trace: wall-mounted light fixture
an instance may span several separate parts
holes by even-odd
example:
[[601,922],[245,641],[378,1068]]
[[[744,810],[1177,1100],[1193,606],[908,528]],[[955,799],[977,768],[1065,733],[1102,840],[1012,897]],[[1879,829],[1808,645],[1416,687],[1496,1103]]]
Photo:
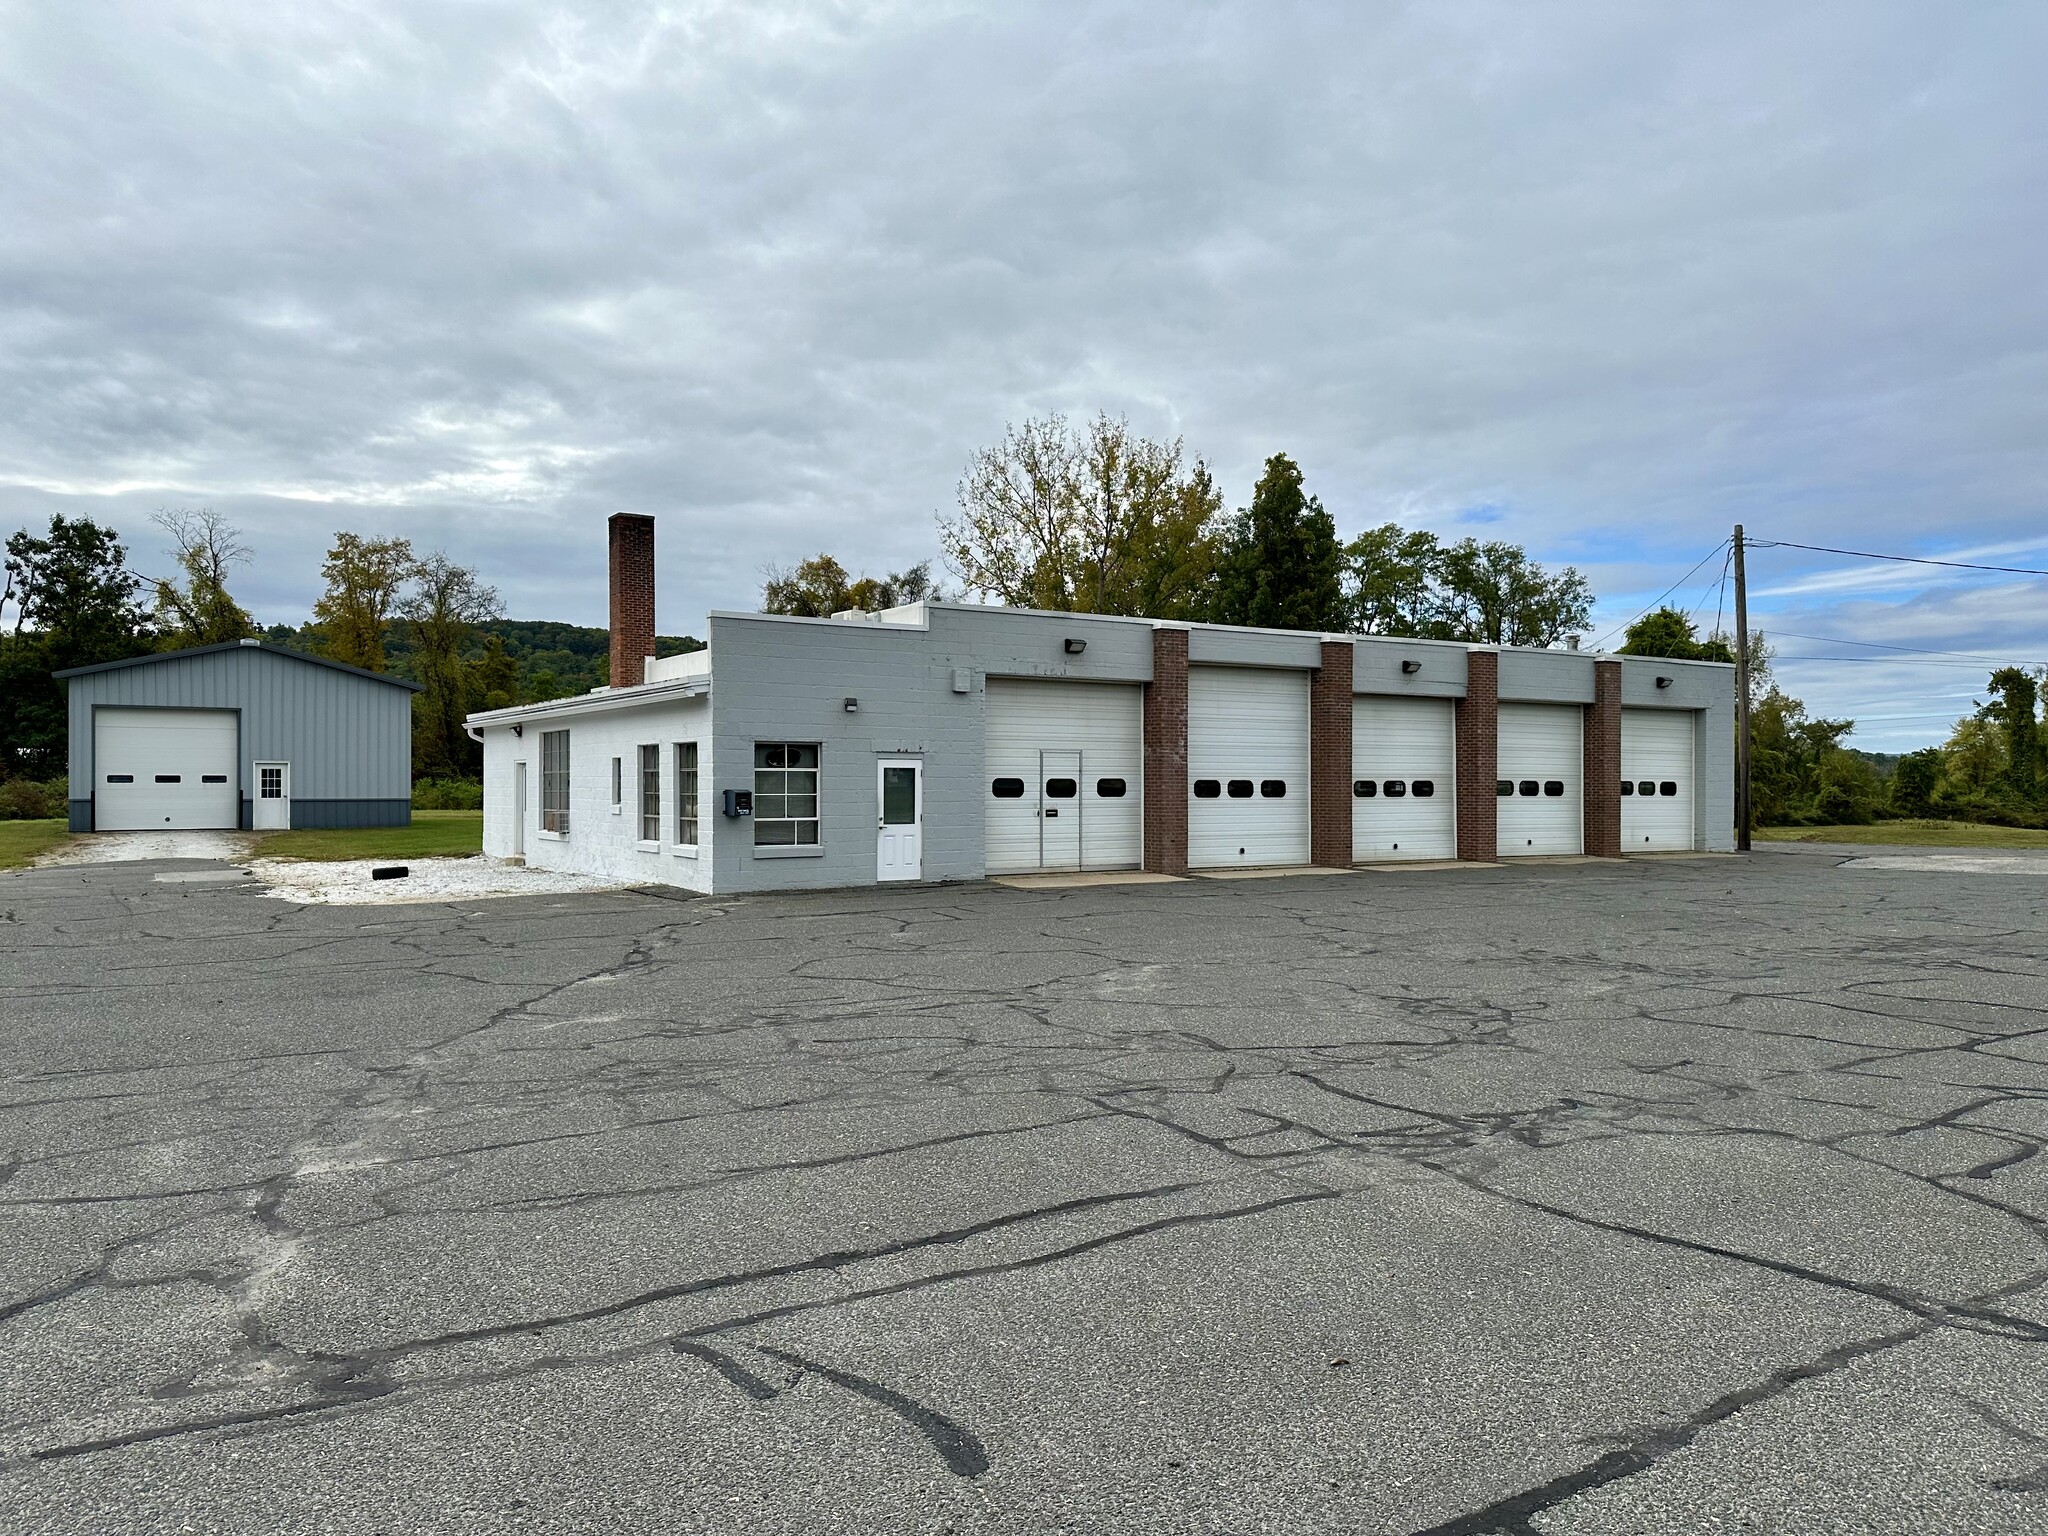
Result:
[[1083,638],[1069,637],[1064,640],[1064,652],[1069,655],[1079,655],[1085,652],[1088,642]]
[[514,736],[523,738],[523,722],[515,722],[512,728]]
[[1404,659],[1401,663],[1401,671],[1405,674],[1411,675],[1417,673],[1421,670],[1421,664],[1418,660],[1410,659]]
[[1673,679],[1668,676],[1658,676],[1655,680],[1655,686],[1659,689],[1665,689],[1672,685]]
[[858,698],[849,696],[844,699],[843,706],[844,710],[849,713],[857,712],[859,705]]

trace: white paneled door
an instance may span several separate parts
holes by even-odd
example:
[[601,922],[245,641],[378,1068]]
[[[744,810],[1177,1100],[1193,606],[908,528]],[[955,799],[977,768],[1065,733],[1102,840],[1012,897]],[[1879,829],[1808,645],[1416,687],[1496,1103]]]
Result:
[[1352,786],[1354,860],[1387,861],[1456,858],[1455,721],[1453,701],[1445,699],[1358,696],[1353,707]]
[[1309,692],[1306,672],[1196,665],[1188,670],[1189,862],[1193,868],[1214,868],[1306,865],[1310,854],[1309,739]]
[[886,757],[878,761],[878,881],[917,880],[921,878],[922,798],[921,760]]
[[94,823],[96,830],[233,829],[239,825],[239,791],[236,778],[238,717],[234,711],[101,707],[94,716]]
[[255,793],[252,808],[252,827],[256,830],[281,830],[291,828],[291,767],[287,762],[260,762],[253,765]]
[[1622,851],[1685,851],[1694,848],[1695,716],[1693,711],[1624,709],[1621,718],[1622,810]]
[[1499,857],[1575,854],[1583,852],[1583,707],[1576,705],[1501,703],[1498,707],[1497,841]]
[[990,677],[987,683],[985,742],[985,867],[989,873],[1134,868],[1143,862],[1143,691],[1136,685]]

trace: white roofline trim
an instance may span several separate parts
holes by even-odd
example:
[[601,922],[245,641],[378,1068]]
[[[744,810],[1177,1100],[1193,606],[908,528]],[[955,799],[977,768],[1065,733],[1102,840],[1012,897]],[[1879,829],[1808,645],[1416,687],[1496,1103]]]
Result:
[[700,676],[685,679],[603,691],[561,699],[472,714],[464,722],[468,727],[487,728],[518,723],[531,719],[637,707],[643,705],[678,701],[709,694],[712,679]]

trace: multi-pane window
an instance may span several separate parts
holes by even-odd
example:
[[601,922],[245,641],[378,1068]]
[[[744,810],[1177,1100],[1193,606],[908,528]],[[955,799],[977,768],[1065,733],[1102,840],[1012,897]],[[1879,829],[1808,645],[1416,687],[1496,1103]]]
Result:
[[756,743],[753,802],[754,842],[760,846],[812,846],[820,843],[818,788],[819,746],[815,743]]
[[542,830],[566,835],[570,825],[570,733],[567,729],[541,732],[540,825]]
[[643,744],[638,748],[640,791],[640,840],[644,842],[658,842],[660,837],[661,812],[660,757],[658,744]]
[[693,742],[675,744],[676,842],[687,847],[698,844],[698,744]]

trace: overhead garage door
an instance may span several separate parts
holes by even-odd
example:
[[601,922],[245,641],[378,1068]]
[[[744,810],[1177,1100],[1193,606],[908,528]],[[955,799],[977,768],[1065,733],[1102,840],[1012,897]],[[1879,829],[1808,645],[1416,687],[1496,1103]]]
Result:
[[1583,709],[1576,705],[1503,703],[1498,706],[1498,853],[1503,857],[1581,853],[1583,848]]
[[1690,711],[1624,709],[1621,722],[1622,807],[1622,846],[1624,851],[1682,851],[1694,848],[1694,804],[1695,714]]
[[1189,669],[1188,708],[1190,794],[1189,864],[1198,868],[1306,865],[1310,852],[1309,741],[1309,693],[1306,673],[1203,665]]
[[990,678],[986,698],[985,866],[989,873],[1138,867],[1143,861],[1142,687],[1135,685]]
[[1445,859],[1456,857],[1454,705],[1450,700],[1358,696],[1354,701],[1352,768],[1354,858],[1360,860]]
[[103,707],[96,711],[94,723],[94,825],[97,830],[175,829],[234,829],[239,823],[239,789],[236,781],[237,715],[231,711]]

